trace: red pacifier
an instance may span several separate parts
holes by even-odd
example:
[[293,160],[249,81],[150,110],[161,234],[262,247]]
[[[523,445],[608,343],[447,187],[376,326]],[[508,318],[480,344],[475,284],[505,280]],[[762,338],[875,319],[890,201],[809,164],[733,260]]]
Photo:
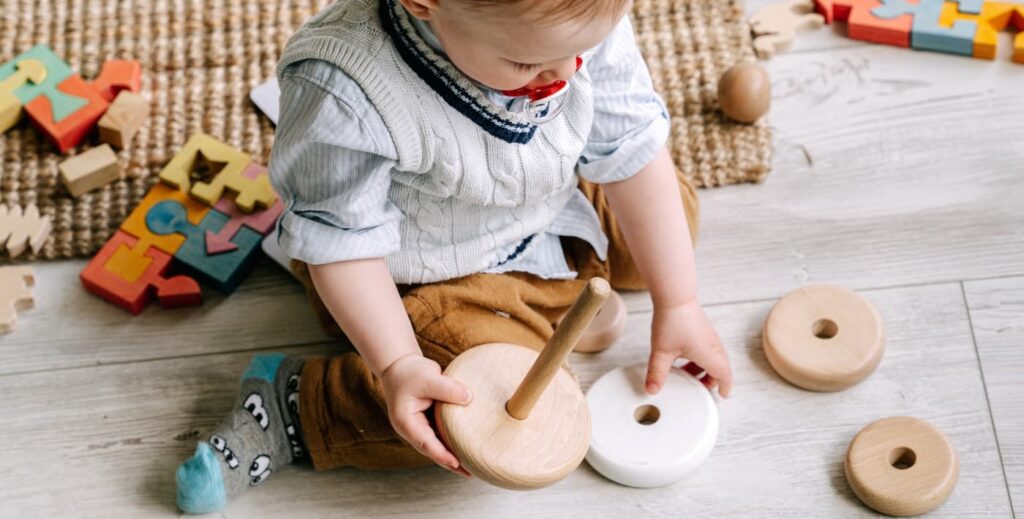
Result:
[[[504,90],[500,92],[505,96],[517,98],[509,108],[513,111],[522,111],[531,122],[539,124],[549,121],[560,113],[565,103],[556,102],[569,91],[568,82],[563,80],[559,80],[537,88],[530,88],[524,87],[512,90]],[[582,67],[583,61],[582,56],[576,56],[576,72]]]

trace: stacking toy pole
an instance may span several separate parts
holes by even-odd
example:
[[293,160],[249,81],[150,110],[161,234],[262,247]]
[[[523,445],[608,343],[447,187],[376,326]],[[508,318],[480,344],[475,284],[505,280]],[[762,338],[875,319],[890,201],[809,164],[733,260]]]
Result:
[[526,419],[537,402],[579,340],[611,294],[611,288],[608,282],[601,278],[593,278],[588,283],[528,372],[506,405],[506,411],[514,418],[518,420]]

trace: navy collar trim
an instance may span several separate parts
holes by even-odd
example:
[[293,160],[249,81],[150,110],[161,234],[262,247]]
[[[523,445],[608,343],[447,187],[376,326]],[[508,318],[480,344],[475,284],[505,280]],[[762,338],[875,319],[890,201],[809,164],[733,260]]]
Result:
[[413,71],[451,106],[493,136],[512,144],[524,144],[530,142],[538,126],[524,121],[490,102],[444,58],[440,57],[423,42],[405,17],[409,16],[395,0],[379,0],[380,16],[383,28],[392,39],[402,59]]

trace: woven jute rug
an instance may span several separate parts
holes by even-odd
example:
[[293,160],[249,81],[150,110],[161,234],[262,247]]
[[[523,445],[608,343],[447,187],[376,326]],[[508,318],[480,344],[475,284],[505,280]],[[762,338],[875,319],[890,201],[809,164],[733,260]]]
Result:
[[[47,258],[90,256],[97,251],[155,181],[160,170],[194,132],[204,131],[267,162],[273,142],[273,127],[248,100],[248,91],[274,74],[275,64],[292,31],[327,4],[329,0],[0,0],[0,62],[6,61],[37,44],[47,44],[87,80],[96,76],[104,59],[137,59],[144,66],[143,95],[152,101],[152,114],[128,149],[119,154],[125,179],[75,200],[59,185],[57,164],[63,159],[25,122],[0,137],[0,202],[8,204],[36,203],[44,215],[52,216],[54,232],[41,255]],[[770,136],[766,125],[751,127],[728,123],[717,111],[715,93],[718,76],[736,61],[753,57],[739,0],[636,0],[634,14],[638,38],[659,91],[664,95],[675,122],[670,144],[678,165],[702,187],[761,180],[768,172],[770,161]]]

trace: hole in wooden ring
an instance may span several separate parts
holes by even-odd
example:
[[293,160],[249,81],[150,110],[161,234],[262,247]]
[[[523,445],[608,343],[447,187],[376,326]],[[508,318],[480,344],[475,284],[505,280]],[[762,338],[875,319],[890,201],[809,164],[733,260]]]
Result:
[[834,337],[838,334],[838,327],[836,323],[829,319],[819,319],[812,324],[811,330],[814,336],[823,339],[830,339]]
[[651,425],[657,422],[660,418],[660,411],[655,405],[643,405],[638,407],[637,407],[634,413],[634,419],[639,423],[643,425]]
[[911,468],[916,462],[916,455],[914,451],[909,448],[904,447],[900,447],[893,450],[889,455],[889,462],[892,467],[901,470],[905,470]]

